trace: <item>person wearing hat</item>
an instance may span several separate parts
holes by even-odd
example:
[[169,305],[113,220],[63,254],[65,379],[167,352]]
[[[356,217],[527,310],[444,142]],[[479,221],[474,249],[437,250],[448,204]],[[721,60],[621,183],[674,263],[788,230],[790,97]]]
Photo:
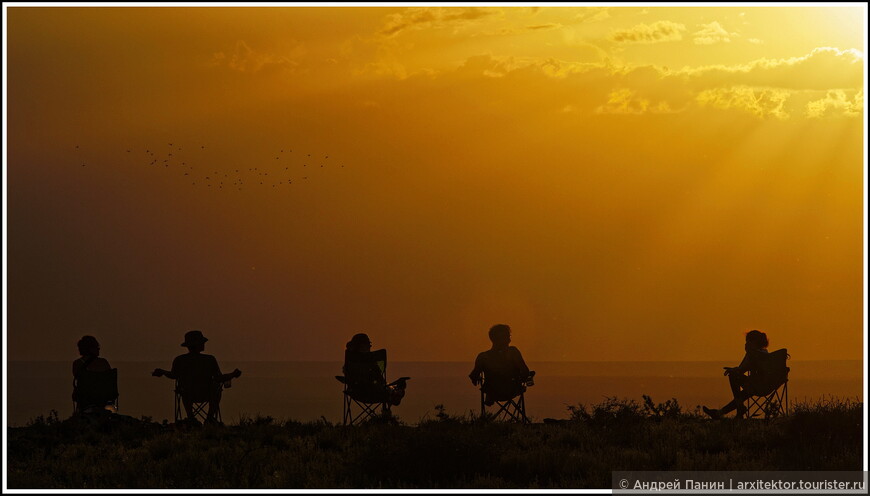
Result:
[[178,385],[181,395],[183,404],[189,419],[196,419],[193,410],[193,402],[199,402],[208,401],[207,423],[216,421],[216,414],[221,399],[220,384],[231,379],[239,377],[242,373],[238,368],[227,374],[222,374],[214,356],[202,353],[208,340],[198,329],[186,332],[184,342],[180,345],[188,348],[188,352],[175,358],[170,371],[158,368],[153,371],[152,375],[157,377],[164,376],[178,381]]

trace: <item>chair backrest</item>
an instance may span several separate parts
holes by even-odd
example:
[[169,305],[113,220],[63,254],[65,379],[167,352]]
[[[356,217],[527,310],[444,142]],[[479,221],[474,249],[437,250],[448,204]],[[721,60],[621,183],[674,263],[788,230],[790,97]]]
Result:
[[184,381],[177,379],[175,384],[175,392],[180,395],[194,402],[200,402],[209,401],[215,394],[223,389],[223,383],[209,378],[192,381]]
[[522,379],[507,375],[501,375],[496,373],[484,371],[482,375],[481,391],[487,394],[487,396],[496,401],[507,401],[525,392],[527,388],[525,385],[526,379]]
[[385,349],[368,352],[354,352],[346,351],[344,368],[345,380],[349,393],[359,393],[376,392],[383,389],[386,385],[386,376],[387,354]]
[[104,406],[115,401],[119,397],[117,377],[117,369],[109,369],[111,370],[98,372],[86,370],[79,371],[75,381],[75,399],[79,408],[98,405]]
[[176,392],[190,401],[198,402],[207,401],[215,395],[220,388],[217,376],[220,372],[215,358],[210,355],[195,353],[188,353],[177,357],[173,363],[172,369],[176,376]]
[[527,369],[523,368],[521,363],[517,360],[518,354],[514,348],[501,350],[489,350],[480,354],[478,358],[478,362],[482,369],[483,379],[481,390],[490,397],[500,401],[510,399],[526,391],[525,384],[531,375],[526,374]]
[[755,376],[755,384],[757,395],[768,395],[788,380],[789,367],[786,364],[789,357],[787,349],[781,349],[773,352],[765,353],[755,353],[753,357],[755,361],[757,368]]

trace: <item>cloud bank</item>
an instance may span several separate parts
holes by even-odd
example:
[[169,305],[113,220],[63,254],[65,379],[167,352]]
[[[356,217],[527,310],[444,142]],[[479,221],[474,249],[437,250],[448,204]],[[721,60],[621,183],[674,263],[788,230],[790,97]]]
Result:
[[677,41],[682,39],[681,32],[686,30],[685,25],[668,21],[660,21],[652,24],[639,24],[624,30],[617,30],[611,33],[609,39],[617,43],[634,44],[648,44],[664,42]]

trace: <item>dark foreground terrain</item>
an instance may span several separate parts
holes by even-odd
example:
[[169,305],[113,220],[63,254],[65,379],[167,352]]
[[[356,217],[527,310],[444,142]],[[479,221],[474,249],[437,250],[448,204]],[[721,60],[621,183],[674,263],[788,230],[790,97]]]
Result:
[[239,488],[610,488],[612,470],[861,470],[863,404],[855,401],[830,400],[810,405],[793,405],[791,415],[770,420],[708,420],[696,413],[683,413],[675,400],[656,405],[646,396],[644,404],[612,398],[598,405],[569,407],[569,420],[528,425],[505,424],[451,415],[438,406],[433,419],[411,427],[392,417],[352,428],[321,422],[303,423],[265,418],[244,419],[236,425],[180,427],[117,415],[99,419],[39,417],[25,427],[8,428],[8,488],[134,488],[138,489]]

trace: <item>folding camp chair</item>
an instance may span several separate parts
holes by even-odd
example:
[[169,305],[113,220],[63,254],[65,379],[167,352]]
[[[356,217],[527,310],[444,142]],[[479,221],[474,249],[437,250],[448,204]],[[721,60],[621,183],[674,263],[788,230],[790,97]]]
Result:
[[[758,370],[756,374],[756,382],[750,391],[752,394],[745,399],[745,419],[763,416],[766,419],[789,414],[788,391],[788,374],[791,369],[785,365],[790,356],[785,348],[769,353],[758,353],[756,356],[758,360]],[[752,371],[749,378],[753,377]]]
[[119,397],[117,377],[117,369],[113,369],[98,372],[86,370],[79,371],[78,376],[74,378],[74,414],[91,413],[106,411],[117,413],[119,405]]
[[[343,425],[353,425],[381,415],[388,415],[391,411],[389,397],[389,388],[411,378],[403,377],[387,385],[386,376],[387,357],[385,348],[369,352],[346,352],[345,359],[344,375],[334,377],[344,385],[343,392]],[[359,412],[354,413],[354,405]]]
[[[201,390],[192,393],[192,409],[193,417],[203,423],[208,421],[208,408],[210,401],[209,395],[207,390]],[[178,422],[188,417],[183,404],[183,399],[184,393],[178,380],[176,380],[174,392],[175,394],[175,401],[174,412],[175,422]],[[216,397],[219,401],[222,394],[225,384],[229,385],[230,381],[226,381],[226,383],[221,382],[213,383],[212,387],[217,388]],[[222,423],[220,407],[220,401],[215,404],[215,421]]]
[[[526,424],[531,423],[526,414],[524,394],[529,386],[533,386],[534,371],[530,371],[528,377],[519,383],[515,380],[498,378],[491,375],[488,379],[485,372],[483,373],[480,390],[481,416],[487,416],[486,401],[488,395],[496,412],[490,417],[496,421],[506,421]],[[501,390],[497,393],[493,390]],[[486,384],[489,379],[489,385]]]

